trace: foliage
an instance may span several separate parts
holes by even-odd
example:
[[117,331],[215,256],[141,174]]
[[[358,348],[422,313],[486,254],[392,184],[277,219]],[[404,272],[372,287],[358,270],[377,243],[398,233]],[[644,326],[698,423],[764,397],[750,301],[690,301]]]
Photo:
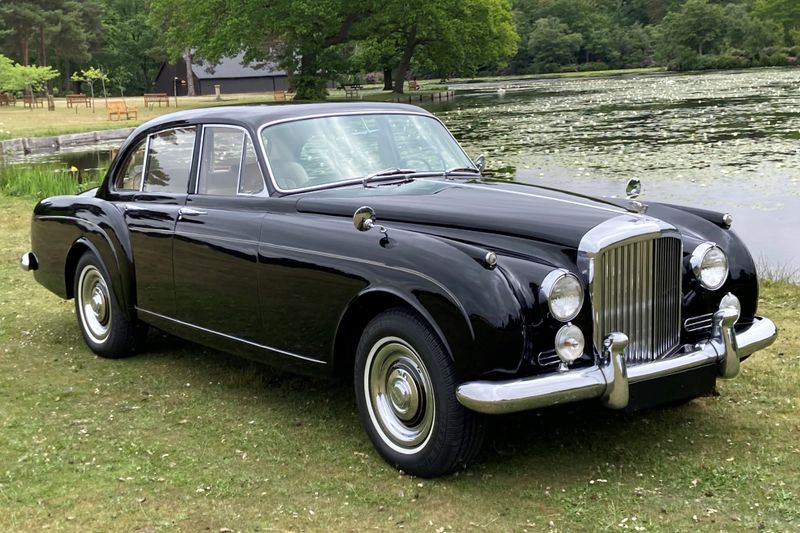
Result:
[[8,165],[0,167],[0,193],[11,196],[23,196],[37,198],[42,198],[52,196],[73,194],[95,187],[100,179],[96,176],[91,176],[90,181],[78,181],[78,171],[69,169],[57,168],[28,167],[20,165]]
[[38,92],[44,89],[46,82],[56,78],[60,73],[51,67],[44,67],[33,65],[22,65],[13,63],[10,59],[0,54],[0,91],[9,91],[14,92],[26,90],[30,90],[34,92]]
[[555,17],[539,18],[534,24],[528,38],[528,51],[535,65],[535,71],[552,71],[560,64],[569,64],[579,50],[583,40],[582,34],[574,32],[570,33],[568,26]]

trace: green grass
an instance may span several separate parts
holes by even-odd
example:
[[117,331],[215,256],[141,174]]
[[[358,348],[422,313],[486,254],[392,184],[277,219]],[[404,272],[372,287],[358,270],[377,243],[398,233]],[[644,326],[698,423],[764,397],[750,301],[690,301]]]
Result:
[[311,530],[506,531],[722,531],[791,531],[800,528],[800,286],[770,281],[763,283],[760,311],[776,320],[782,330],[777,344],[747,360],[738,379],[719,383],[718,393],[678,407],[630,414],[606,411],[593,402],[493,419],[487,442],[475,465],[464,471],[438,480],[422,480],[398,474],[377,456],[360,427],[350,386],[286,374],[156,333],[146,353],[128,360],[103,360],[92,355],[79,337],[72,306],[46,291],[16,265],[20,254],[28,249],[30,212],[35,199],[0,197],[0,524],[2,530],[131,531]]
[[41,198],[52,196],[73,194],[97,186],[99,178],[95,176],[91,176],[89,181],[78,182],[77,171],[73,172],[68,169],[57,167],[50,168],[34,167],[28,167],[24,165],[7,165],[0,167],[0,193],[10,196],[23,196]]

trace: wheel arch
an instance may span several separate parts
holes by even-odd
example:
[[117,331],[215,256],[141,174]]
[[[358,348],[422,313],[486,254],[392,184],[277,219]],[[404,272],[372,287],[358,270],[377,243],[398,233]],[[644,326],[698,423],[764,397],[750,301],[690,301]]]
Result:
[[88,250],[99,258],[106,273],[110,278],[112,291],[120,304],[121,309],[127,319],[136,318],[133,309],[133,300],[129,288],[131,284],[126,283],[111,244],[104,240],[106,246],[99,247],[85,236],[81,236],[75,241],[70,248],[65,259],[64,271],[65,289],[68,300],[74,297],[74,288],[77,265],[80,259]]
[[[370,320],[379,314],[389,309],[397,307],[405,307],[411,309],[423,319],[434,331],[438,336],[451,360],[455,359],[454,353],[446,333],[440,326],[434,316],[419,300],[390,287],[372,287],[363,291],[352,300],[339,319],[334,341],[333,352],[333,371],[337,376],[347,378],[351,377],[355,354],[360,337]],[[468,322],[464,322],[464,329],[472,331]],[[453,307],[453,313],[461,314],[458,310]]]

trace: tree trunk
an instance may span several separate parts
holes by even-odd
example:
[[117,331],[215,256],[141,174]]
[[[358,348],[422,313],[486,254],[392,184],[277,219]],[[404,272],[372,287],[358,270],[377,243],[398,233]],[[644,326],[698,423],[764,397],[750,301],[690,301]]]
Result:
[[326,81],[325,77],[320,74],[318,61],[316,53],[301,50],[300,66],[298,72],[291,75],[290,81],[295,91],[295,100],[325,100],[327,96]]
[[195,87],[195,83],[194,76],[192,68],[192,60],[191,51],[187,49],[184,56],[186,71],[187,95],[191,97],[196,96]]
[[397,94],[403,94],[404,88],[405,77],[409,69],[414,50],[418,44],[417,37],[417,26],[415,22],[407,33],[402,55],[397,69],[394,74],[394,83],[393,92]]
[[22,29],[23,28],[18,28],[19,42],[21,55],[22,65],[25,66],[29,66],[29,45],[27,35]]
[[384,67],[383,72],[384,84],[383,91],[390,91],[393,89],[392,68]]

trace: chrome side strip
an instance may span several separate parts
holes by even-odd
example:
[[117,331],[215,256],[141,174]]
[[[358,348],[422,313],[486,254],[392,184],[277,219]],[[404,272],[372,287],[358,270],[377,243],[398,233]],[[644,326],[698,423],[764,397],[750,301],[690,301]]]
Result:
[[236,341],[259,348],[271,351],[309,362],[326,365],[327,362],[279,349],[257,343],[199,326],[137,307],[136,308],[137,312],[146,314],[175,323],[231,340]]

